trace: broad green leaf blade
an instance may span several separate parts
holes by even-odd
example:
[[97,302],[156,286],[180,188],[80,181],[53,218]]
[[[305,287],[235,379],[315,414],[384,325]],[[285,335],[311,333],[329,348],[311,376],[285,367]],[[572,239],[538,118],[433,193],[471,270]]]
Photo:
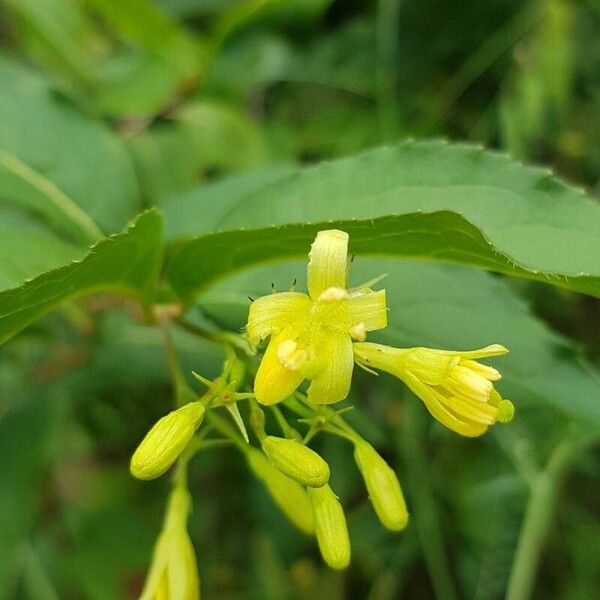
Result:
[[88,0],[89,7],[108,25],[111,32],[136,51],[131,53],[131,48],[117,54],[104,63],[99,71],[98,84],[94,105],[99,111],[110,116],[152,116],[164,111],[179,93],[187,93],[197,85],[200,73],[203,68],[205,51],[198,39],[191,36],[150,0],[130,0],[126,2],[115,2],[111,0]]
[[81,256],[83,252],[81,248],[62,241],[52,234],[26,227],[0,223],[0,291],[18,286],[29,278],[34,277],[44,272],[64,265]]
[[46,80],[6,58],[0,57],[0,199],[13,207],[32,212],[59,230],[66,237],[74,241],[88,243],[99,240],[106,233],[118,232],[139,209],[139,193],[131,162],[121,142],[104,126],[83,116],[56,94]]
[[25,283],[20,287],[0,292],[0,343],[4,342],[21,329],[36,319],[50,311],[63,302],[88,293],[99,291],[109,291],[145,299],[151,292],[159,269],[162,251],[162,219],[156,212],[150,211],[141,215],[127,231],[104,240],[95,245],[84,258],[68,265],[45,273]]
[[21,46],[21,50],[50,70],[57,72],[62,78],[75,79],[76,83],[90,85],[94,81],[99,60],[102,54],[102,46],[99,42],[99,35],[92,22],[79,3],[75,3],[68,0],[7,0],[8,9],[18,15],[17,24],[12,33]]
[[[263,188],[240,194],[236,202],[226,199],[231,208],[224,216],[219,202],[204,203],[203,219],[197,223],[197,237],[179,247],[167,271],[174,289],[184,298],[189,300],[210,283],[238,269],[274,259],[304,255],[317,230],[337,227],[351,234],[351,252],[358,254],[388,255],[466,264],[512,275],[539,280],[600,297],[600,205],[544,170],[526,167],[506,157],[472,146],[410,141],[298,171]],[[167,224],[178,203],[165,207]]]
[[[403,347],[424,346],[448,349],[473,349],[494,343],[504,344],[509,350],[509,354],[495,359],[493,364],[502,372],[503,378],[497,385],[501,392],[515,403],[518,418],[519,406],[554,407],[569,417],[600,429],[600,376],[582,358],[568,340],[553,332],[530,312],[526,304],[501,280],[484,273],[453,265],[436,265],[389,259],[355,259],[350,272],[350,283],[355,286],[385,272],[388,276],[375,287],[386,288],[389,309],[388,328],[368,335],[368,339]],[[239,330],[245,323],[249,304],[248,295],[255,298],[270,293],[272,281],[278,291],[288,289],[293,280],[298,279],[297,290],[305,289],[306,261],[249,270],[223,282],[201,295],[200,305],[206,314],[225,327]]]
[[168,242],[176,242],[187,237],[193,237],[198,230],[198,224],[204,221],[207,207],[211,207],[211,215],[214,219],[217,209],[224,217],[239,200],[240,196],[248,194],[260,189],[266,185],[279,180],[293,173],[293,167],[288,164],[280,164],[235,175],[212,184],[197,188],[165,204],[164,212],[165,216],[165,237]]

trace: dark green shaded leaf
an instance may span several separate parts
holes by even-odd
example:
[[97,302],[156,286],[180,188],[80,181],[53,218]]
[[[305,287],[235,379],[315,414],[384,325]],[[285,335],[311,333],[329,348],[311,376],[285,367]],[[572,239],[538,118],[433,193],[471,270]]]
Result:
[[[167,271],[174,289],[185,299],[190,299],[211,282],[241,268],[279,258],[304,255],[317,230],[337,227],[351,234],[351,253],[399,256],[466,264],[516,276],[539,280],[600,297],[600,206],[553,176],[548,171],[526,167],[503,156],[476,147],[435,142],[406,142],[393,147],[383,148],[298,171],[271,184],[227,201],[230,208],[225,214],[219,201],[204,204],[203,219],[197,222],[197,237],[180,247]],[[169,221],[170,206],[164,210]]]
[[5,341],[28,324],[53,309],[61,303],[84,294],[100,291],[109,291],[133,296],[144,299],[151,291],[158,272],[162,250],[162,219],[155,211],[142,214],[127,231],[103,240],[93,247],[85,257],[66,266],[45,273],[16,288],[0,292],[0,343]]

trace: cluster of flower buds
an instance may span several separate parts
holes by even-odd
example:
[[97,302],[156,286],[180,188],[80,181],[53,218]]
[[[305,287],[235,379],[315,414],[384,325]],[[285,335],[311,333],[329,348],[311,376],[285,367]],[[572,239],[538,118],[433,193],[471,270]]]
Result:
[[[265,485],[274,501],[295,525],[307,534],[315,534],[322,557],[329,566],[335,569],[344,569],[350,562],[351,551],[349,534],[343,507],[329,484],[330,467],[322,457],[297,439],[272,436],[264,433],[264,417],[259,408],[253,410],[253,427],[260,440],[263,452],[249,447],[246,451],[247,460],[254,473]],[[354,432],[349,437],[354,444],[356,463],[362,475],[376,514],[383,525],[393,531],[401,531],[408,524],[408,513],[399,482],[394,472],[374,448]]]
[[[425,404],[430,413],[443,424],[461,435],[478,437],[493,423],[511,421],[514,411],[513,403],[502,398],[492,384],[501,378],[498,370],[476,361],[508,352],[503,346],[495,345],[473,351],[447,351],[424,348],[401,349],[365,342],[367,332],[385,328],[387,324],[386,290],[374,291],[367,285],[347,289],[348,234],[339,230],[319,231],[310,249],[307,273],[308,295],[294,291],[275,293],[253,300],[250,306],[246,334],[254,346],[268,338],[268,343],[253,383],[256,401],[268,406],[289,400],[303,381],[308,380],[307,400],[316,407],[337,402],[346,398],[349,393],[354,362],[372,373],[374,369],[388,372],[400,378]],[[306,487],[313,511],[314,527],[321,552],[327,563],[335,568],[344,568],[348,563],[351,554],[347,528],[342,507],[328,484],[329,470],[324,460],[296,440],[276,438],[262,433],[262,446],[272,465],[290,480]],[[365,482],[374,510],[383,525],[393,531],[401,531],[408,524],[408,513],[399,482],[393,470],[371,445],[354,433],[341,435],[353,441],[355,460]],[[290,510],[271,492],[287,514]]]
[[[511,421],[515,409],[510,401],[502,398],[493,384],[501,378],[498,370],[477,361],[506,353],[504,346],[494,345],[473,351],[451,351],[423,348],[395,348],[365,341],[367,332],[387,327],[386,290],[373,291],[368,284],[347,289],[347,261],[348,235],[340,230],[320,231],[310,249],[307,277],[309,294],[292,291],[272,294],[252,301],[245,334],[254,348],[268,338],[268,344],[254,378],[253,393],[238,391],[253,368],[247,358],[239,359],[233,347],[229,347],[222,375],[213,381],[194,375],[209,388],[203,397],[167,414],[152,427],[131,458],[130,472],[139,479],[152,479],[162,475],[180,458],[163,530],[158,539],[142,600],[163,599],[193,600],[199,597],[199,582],[193,548],[185,529],[191,502],[180,470],[204,442],[204,433],[216,429],[243,452],[249,467],[290,521],[305,533],[315,536],[324,561],[335,570],[347,567],[351,556],[350,538],[343,508],[330,485],[330,467],[326,461],[306,444],[319,431],[330,432],[353,443],[355,460],[378,520],[391,531],[401,531],[408,525],[409,515],[398,477],[382,456],[341,418],[341,412],[325,406],[347,398],[355,362],[368,371],[381,370],[400,378],[439,422],[463,436],[480,436],[493,423]],[[311,427],[304,438],[288,424],[276,404],[281,402]],[[250,422],[262,448],[252,447],[237,402],[250,401]],[[258,403],[269,406],[284,433],[282,438],[265,433],[265,416]],[[237,424],[237,431],[209,409],[224,406]],[[296,391],[306,379],[309,383],[305,395]],[[194,435],[205,419],[209,423],[199,435]]]

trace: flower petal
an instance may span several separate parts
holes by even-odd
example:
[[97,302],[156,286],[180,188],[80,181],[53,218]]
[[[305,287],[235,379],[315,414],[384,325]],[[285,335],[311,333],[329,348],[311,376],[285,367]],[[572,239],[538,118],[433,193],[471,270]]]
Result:
[[369,331],[382,329],[387,326],[387,315],[386,294],[385,290],[371,291],[373,290],[365,290],[360,293],[351,295],[348,299],[348,310],[350,321],[350,326],[354,327],[362,323],[365,331]]
[[271,338],[256,375],[254,386],[254,392],[258,401],[263,404],[270,405],[280,402],[293,393],[305,377],[304,373],[299,369],[286,368],[281,362],[278,351],[280,344],[290,339],[291,331],[286,328]]
[[170,598],[180,598],[186,600],[198,600],[199,596],[199,581],[195,554],[193,546],[186,530],[184,529],[179,529],[169,532],[170,538],[170,549],[168,563],[168,572],[169,590]]
[[249,309],[247,331],[250,341],[254,344],[267,337],[280,331],[286,326],[303,319],[308,313],[312,304],[310,298],[305,294],[297,292],[283,292],[267,295],[259,298],[252,302]]
[[348,234],[339,230],[327,230],[318,232],[309,254],[309,261],[307,271],[307,281],[310,295],[315,301],[325,289],[333,287],[345,289],[346,285],[347,256],[348,246]]
[[312,381],[307,393],[309,401],[318,404],[328,404],[337,402],[346,398],[350,389],[353,367],[353,357],[352,340],[348,334],[329,334],[320,338],[315,346],[315,360],[324,362],[324,367]]
[[477,359],[503,355],[508,353],[510,350],[499,344],[493,344],[482,348],[470,351],[454,351],[435,349],[427,349],[433,352],[450,356],[459,356],[465,359]]
[[432,388],[423,383],[415,376],[407,372],[403,378],[408,387],[423,401],[427,409],[434,418],[450,429],[461,435],[469,437],[476,437],[483,434],[488,428],[487,424],[459,418],[445,406],[445,400],[443,396]]
[[146,578],[145,585],[139,600],[152,600],[156,597],[159,586],[164,585],[164,580],[167,571],[168,557],[168,538],[163,532],[159,537],[155,545],[153,556],[150,568]]

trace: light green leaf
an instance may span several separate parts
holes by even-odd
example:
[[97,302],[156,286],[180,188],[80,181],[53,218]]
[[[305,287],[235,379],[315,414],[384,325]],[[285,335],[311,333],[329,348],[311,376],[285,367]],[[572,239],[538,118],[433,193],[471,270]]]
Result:
[[19,17],[14,35],[24,47],[24,51],[46,66],[69,78],[74,76],[78,83],[90,84],[94,81],[95,73],[102,51],[103,44],[91,20],[85,13],[81,5],[68,0],[7,0],[8,7]]
[[[488,274],[453,265],[439,265],[389,259],[359,258],[353,263],[350,273],[350,284],[357,285],[385,272],[389,275],[376,287],[386,288],[389,310],[388,329],[370,334],[367,339],[404,347],[425,346],[446,349],[473,349],[496,343],[504,344],[510,351],[508,355],[494,359],[494,365],[502,372],[503,378],[498,384],[501,393],[515,403],[518,421],[520,406],[553,406],[564,414],[596,428],[600,428],[600,376],[582,358],[570,342],[550,329],[531,314],[525,302],[515,296],[506,284]],[[286,290],[296,278],[297,290],[305,289],[305,260],[247,271],[220,283],[203,294],[199,301],[206,314],[225,327],[239,330],[245,323],[249,304],[248,295],[255,298],[270,293],[273,282],[277,290]]]
[[120,141],[101,124],[92,121],[80,114],[55,92],[46,80],[8,59],[0,57],[0,200],[25,211],[30,211],[59,230],[66,238],[86,244],[101,238],[104,232],[111,233],[120,230],[139,209],[139,194],[131,162]]
[[[184,299],[192,299],[202,288],[236,270],[273,259],[304,255],[317,230],[337,227],[351,234],[351,252],[362,255],[375,254],[461,263],[511,275],[538,280],[600,297],[600,205],[544,170],[526,167],[505,157],[473,146],[451,145],[444,142],[408,142],[385,148],[303,169],[262,188],[241,194],[236,202],[226,199],[231,208],[225,215],[218,200],[203,204],[203,218],[197,222],[198,237],[179,247],[167,271],[173,287]],[[176,199],[164,208],[168,224],[178,204]]]
[[187,193],[177,197],[175,201],[167,202],[165,206],[165,213],[167,217],[165,224],[165,236],[168,241],[176,241],[189,237],[193,237],[198,230],[198,223],[204,219],[207,206],[210,206],[213,218],[216,214],[212,211],[219,209],[224,217],[238,201],[241,195],[246,195],[262,188],[266,185],[279,180],[291,174],[294,170],[292,165],[287,164],[278,165],[244,172],[205,186],[198,187]]
[[51,269],[56,268],[68,263],[82,255],[82,249],[62,241],[54,235],[35,229],[0,223],[0,291],[6,289],[17,286],[28,279]]
[[[128,143],[134,158],[145,200],[153,205],[162,205],[166,199],[194,190],[201,178],[215,170],[233,171],[259,166],[265,161],[267,152],[264,137],[255,123],[233,107],[213,102],[197,102],[172,111],[169,123],[159,123],[129,138]],[[182,202],[175,210],[179,211],[185,205],[186,209],[194,204],[191,198]],[[183,226],[189,228],[191,215],[183,217]],[[271,180],[266,176],[262,184]],[[193,215],[199,213],[194,206]]]
[[156,212],[150,211],[141,215],[133,225],[125,232],[106,239],[93,246],[85,257],[68,265],[45,273],[24,283],[20,287],[0,292],[0,343],[4,342],[25,326],[67,300],[89,293],[100,291],[108,291],[133,296],[143,300],[151,293],[159,269],[162,249],[162,219]]
[[194,138],[196,146],[196,151],[202,159],[203,164],[224,168],[246,168],[259,166],[265,162],[267,154],[266,144],[262,132],[258,125],[236,107],[219,102],[209,101],[203,101],[188,104],[175,111],[173,117],[179,122],[185,125]]

